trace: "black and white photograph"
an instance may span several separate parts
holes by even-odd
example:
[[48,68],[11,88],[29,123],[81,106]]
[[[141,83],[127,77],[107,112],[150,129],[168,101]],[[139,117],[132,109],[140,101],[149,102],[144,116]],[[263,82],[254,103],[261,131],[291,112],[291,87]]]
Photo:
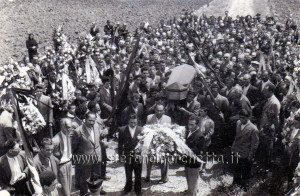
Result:
[[189,196],[300,196],[300,36],[298,26],[300,22],[300,0],[0,0],[0,196]]

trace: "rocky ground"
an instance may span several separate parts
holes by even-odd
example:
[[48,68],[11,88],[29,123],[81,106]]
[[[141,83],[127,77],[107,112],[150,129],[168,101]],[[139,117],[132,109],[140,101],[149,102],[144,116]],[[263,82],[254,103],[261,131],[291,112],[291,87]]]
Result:
[[130,30],[134,30],[141,22],[146,21],[153,25],[158,24],[161,19],[168,20],[183,13],[185,11],[198,9],[207,2],[212,0],[186,0],[182,1],[178,0],[83,0],[17,0],[0,0],[0,21],[1,25],[0,32],[0,63],[4,63],[12,57],[16,60],[20,60],[23,55],[27,53],[25,43],[28,33],[34,33],[38,42],[40,43],[40,49],[46,46],[52,45],[52,34],[55,27],[62,24],[65,33],[70,39],[71,43],[75,42],[80,33],[88,31],[91,26],[92,22],[96,22],[102,28],[108,19],[114,22],[118,21],[127,23]]
[[292,17],[296,20],[298,25],[300,24],[300,11],[299,13],[300,7],[300,1],[298,0],[283,0],[285,1],[279,0],[269,0],[269,3],[273,14],[276,18],[277,20],[282,21],[286,20],[290,15],[291,13],[292,15]]
[[[152,168],[151,177],[151,181],[147,183],[143,182],[142,185],[142,189],[143,195],[152,196],[185,196],[184,192],[187,188],[186,178],[184,171],[184,167],[178,164],[170,165],[169,174],[169,181],[164,184],[157,184],[161,177],[160,172],[160,168],[156,166]],[[223,163],[219,162],[220,163],[209,161],[207,165],[207,175],[202,175],[199,183],[200,193],[201,196],[210,195],[225,195],[225,192],[218,192],[217,188],[221,186],[225,189],[225,187],[229,186],[232,182],[232,176],[229,175],[222,172]],[[121,195],[126,182],[125,170],[123,164],[110,161],[107,167],[107,176],[111,178],[110,180],[104,181],[103,186],[108,196],[112,196]],[[116,157],[117,143],[113,141],[111,141],[107,150],[108,157]],[[240,190],[235,190],[235,195],[242,195],[244,192]],[[73,196],[78,196],[78,191],[73,188]],[[135,195],[133,189],[129,196]],[[143,172],[143,176],[145,176],[145,172]]]

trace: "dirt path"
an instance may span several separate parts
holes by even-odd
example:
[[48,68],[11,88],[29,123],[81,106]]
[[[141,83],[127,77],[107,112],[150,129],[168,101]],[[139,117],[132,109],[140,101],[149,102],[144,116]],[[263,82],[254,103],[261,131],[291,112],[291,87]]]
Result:
[[201,16],[202,14],[206,14],[208,16],[212,15],[219,16],[223,16],[225,15],[225,11],[229,11],[229,15],[233,17],[234,18],[238,15],[242,16],[251,15],[256,15],[254,14],[259,13],[264,17],[270,14],[270,9],[268,4],[268,0],[226,0],[228,1],[220,0],[215,0],[208,5],[210,6],[206,6],[202,7],[194,12],[196,15]]
[[[161,176],[160,172],[160,168],[157,166],[153,166],[151,174],[151,181],[147,183],[142,182],[142,189],[143,195],[148,196],[185,196],[184,192],[187,188],[187,183],[183,165],[176,164],[170,165],[169,174],[169,181],[164,184],[157,184]],[[207,164],[207,176],[201,176],[199,183],[199,188],[200,192],[199,196],[206,196],[211,194],[213,189],[221,185],[228,186],[231,184],[233,179],[232,176],[223,174],[222,169],[222,163],[217,164],[216,162],[212,163],[210,160]],[[104,181],[103,186],[108,196],[117,196],[122,194],[122,191],[125,185],[126,179],[124,166],[122,163],[118,163],[110,161],[107,165],[107,176],[111,178],[110,180]],[[108,157],[116,157],[117,147],[117,142],[111,141],[107,150]],[[78,196],[80,191],[73,189],[72,196]],[[135,195],[133,189],[129,196]]]

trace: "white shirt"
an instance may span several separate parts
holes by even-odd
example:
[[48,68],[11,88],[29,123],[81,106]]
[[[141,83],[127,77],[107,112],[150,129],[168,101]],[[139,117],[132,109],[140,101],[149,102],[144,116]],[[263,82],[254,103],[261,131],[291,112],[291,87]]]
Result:
[[246,124],[241,124],[241,130],[243,130],[249,123],[249,119]]
[[92,128],[90,128],[88,129],[93,142],[95,142],[94,129]]
[[55,83],[53,83],[49,81],[50,85],[51,85],[52,89],[55,89]]
[[262,82],[262,90],[261,88],[262,92],[265,87],[268,82],[269,84],[269,80],[266,82]]
[[187,137],[190,137],[193,133],[197,131],[197,129],[192,132],[190,130],[189,133]]
[[130,133],[132,138],[133,138],[135,133],[136,127],[132,128],[129,126],[128,125],[129,131]]
[[132,108],[134,111],[136,115],[138,111],[138,107],[132,107]]
[[162,120],[163,118],[163,116],[160,116],[162,117],[158,119],[156,115],[155,114],[155,118],[157,119],[157,124],[163,124]]
[[299,102],[300,100],[300,89],[297,85],[295,86],[296,92],[296,97],[298,100]]
[[11,176],[10,185],[14,185],[18,180],[19,179],[20,179],[22,173],[20,167],[18,160],[16,156],[12,158],[8,156],[7,157],[11,172]]
[[66,162],[70,161],[70,160],[72,156],[72,155],[69,148],[71,144],[70,143],[70,139],[68,139],[66,135],[64,133],[60,134],[62,135],[63,143],[63,151],[60,161],[61,164]]
[[187,107],[189,107],[192,103],[193,101],[189,102],[187,102]]

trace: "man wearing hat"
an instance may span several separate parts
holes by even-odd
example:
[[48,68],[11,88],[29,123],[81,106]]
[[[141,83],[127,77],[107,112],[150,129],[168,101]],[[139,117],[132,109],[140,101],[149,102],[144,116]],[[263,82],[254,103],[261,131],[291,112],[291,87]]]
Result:
[[88,196],[97,196],[101,195],[101,189],[103,181],[103,179],[101,179],[101,177],[95,174],[94,174],[86,181],[89,189],[89,193],[85,194]]
[[250,120],[250,113],[246,110],[242,109],[239,114],[239,119],[236,126],[236,135],[234,141],[232,145],[232,152],[237,154],[239,157],[237,161],[236,165],[234,165],[234,174],[233,185],[238,185],[244,187],[242,188],[247,188],[247,182],[250,177],[251,168],[253,163],[255,154],[258,147],[259,141],[258,130],[256,126]]
[[[210,97],[207,102],[209,103],[203,104],[208,110],[208,114],[212,119],[214,123],[214,133],[212,137],[212,145],[210,145],[214,148],[220,148],[224,139],[225,138],[223,137],[227,135],[227,133],[228,132],[224,131],[225,124],[225,120],[229,114],[230,109],[229,106],[229,102],[227,98],[219,94],[220,88],[218,84],[217,83],[213,83],[211,87],[211,92],[214,97]],[[211,100],[212,98],[215,100],[216,106],[214,106],[214,102]]]

